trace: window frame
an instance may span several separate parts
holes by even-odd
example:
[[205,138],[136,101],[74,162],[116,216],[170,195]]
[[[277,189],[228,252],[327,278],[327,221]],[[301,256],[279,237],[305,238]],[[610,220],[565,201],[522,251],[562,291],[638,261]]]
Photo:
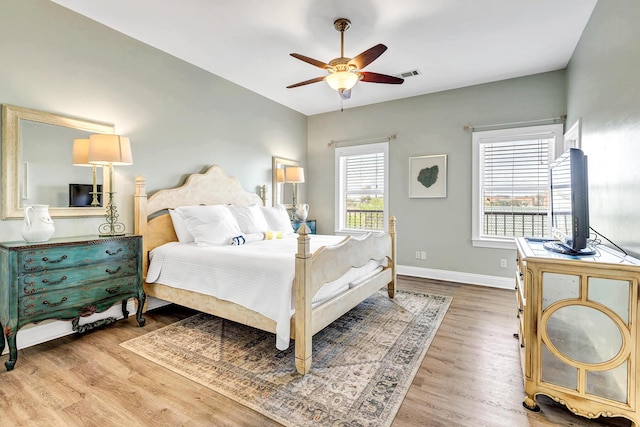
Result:
[[[515,249],[515,238],[507,236],[482,236],[483,207],[480,196],[483,188],[480,149],[482,144],[499,142],[531,140],[537,138],[554,140],[549,144],[548,161],[549,165],[555,158],[555,153],[560,151],[563,143],[563,124],[553,124],[549,125],[542,125],[483,131],[473,131],[472,136],[472,213],[472,246],[479,247],[506,249]],[[547,234],[551,232],[547,229]]]
[[388,232],[389,200],[389,142],[374,143],[336,147],[334,155],[335,157],[335,188],[334,192],[335,198],[335,209],[334,232],[338,235],[359,235],[369,231],[374,232],[378,232],[382,230],[358,229],[349,229],[343,227],[344,221],[343,196],[341,188],[341,174],[340,159],[344,157],[377,153],[382,153],[384,157],[383,163],[384,171],[383,186],[383,230]]

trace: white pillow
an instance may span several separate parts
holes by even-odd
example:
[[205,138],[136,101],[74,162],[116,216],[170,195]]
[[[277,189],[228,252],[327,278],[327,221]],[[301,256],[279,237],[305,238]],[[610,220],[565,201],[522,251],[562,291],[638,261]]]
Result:
[[174,230],[177,236],[179,242],[184,243],[189,243],[194,242],[194,237],[189,231],[186,225],[185,221],[180,214],[173,209],[169,209],[169,213],[174,227]]
[[261,207],[262,212],[267,221],[269,226],[269,230],[279,231],[286,235],[294,234],[289,215],[284,205],[280,204],[273,207]]
[[265,232],[270,228],[258,204],[254,204],[246,206],[236,205],[232,205],[228,206],[231,211],[234,215],[243,234],[252,234]]
[[176,212],[180,214],[185,221],[187,228],[194,238],[195,243],[201,246],[224,245],[228,244],[231,238],[242,234],[241,230],[235,218],[229,209],[224,205],[211,205],[207,206],[189,206],[176,208]]

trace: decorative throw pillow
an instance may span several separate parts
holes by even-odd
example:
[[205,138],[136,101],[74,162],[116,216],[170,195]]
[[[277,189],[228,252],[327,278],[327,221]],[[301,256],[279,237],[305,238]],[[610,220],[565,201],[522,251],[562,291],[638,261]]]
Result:
[[283,233],[284,236],[294,234],[288,212],[284,206],[280,204],[273,207],[261,207],[262,212],[267,221],[268,225],[269,225],[268,230],[279,231]]
[[169,213],[174,227],[174,230],[177,236],[179,242],[184,243],[189,243],[194,242],[194,237],[189,231],[186,225],[185,221],[180,214],[173,209],[169,209]]
[[270,230],[264,233],[264,240],[282,239],[284,237],[282,232],[280,231],[276,231]]
[[180,214],[185,221],[187,229],[193,235],[195,243],[201,246],[209,246],[224,245],[228,244],[231,238],[242,234],[240,227],[234,216],[228,208],[224,205],[210,205],[208,206],[189,206],[176,208],[176,212]]
[[228,206],[231,211],[234,215],[243,234],[252,234],[265,232],[270,228],[258,204],[257,204],[243,206],[239,205],[232,205]]

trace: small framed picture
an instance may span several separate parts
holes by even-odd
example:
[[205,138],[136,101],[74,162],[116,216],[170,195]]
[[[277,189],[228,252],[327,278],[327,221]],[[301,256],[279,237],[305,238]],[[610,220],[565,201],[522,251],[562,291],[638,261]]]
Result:
[[409,198],[446,198],[447,194],[447,154],[438,155],[418,156],[409,158],[409,172],[410,176],[409,193]]

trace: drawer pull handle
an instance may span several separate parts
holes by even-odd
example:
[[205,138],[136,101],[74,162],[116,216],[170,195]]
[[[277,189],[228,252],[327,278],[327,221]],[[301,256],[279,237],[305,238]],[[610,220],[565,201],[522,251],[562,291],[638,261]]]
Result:
[[63,297],[60,301],[56,303],[52,303],[46,300],[42,302],[44,303],[42,304],[48,305],[53,307],[58,306],[65,302],[67,299],[67,297]]
[[518,311],[520,313],[524,313],[524,310],[521,308],[519,308]]
[[61,280],[51,282],[47,279],[43,279],[42,282],[46,284],[55,285],[61,283],[67,279],[67,276],[63,276],[59,279]]
[[113,294],[119,291],[121,287],[121,285],[119,285],[114,288],[107,288],[105,289],[107,293]]
[[122,266],[117,266],[119,267],[115,270],[112,270],[108,268],[105,271],[109,274],[115,274],[119,272],[122,268]]
[[45,262],[54,263],[58,263],[66,259],[67,259],[67,255],[62,255],[59,259],[55,260],[49,260],[49,258],[48,257],[44,257],[41,259]]
[[114,252],[108,249],[105,252],[109,255],[111,256],[116,255],[122,251],[122,248],[119,248]]

